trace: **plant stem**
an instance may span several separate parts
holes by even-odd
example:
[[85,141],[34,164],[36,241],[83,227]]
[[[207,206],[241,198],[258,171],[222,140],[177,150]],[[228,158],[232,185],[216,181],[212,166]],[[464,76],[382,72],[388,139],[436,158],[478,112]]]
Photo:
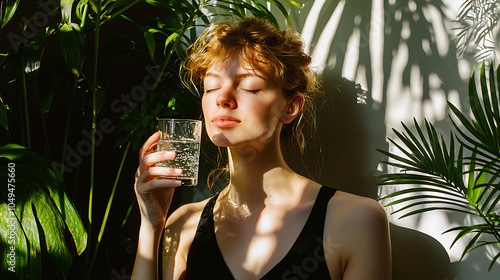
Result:
[[69,135],[71,117],[72,113],[72,109],[74,100],[74,96],[76,91],[78,81],[78,77],[76,74],[74,77],[75,79],[74,84],[73,91],[70,97],[70,99],[67,118],[66,121],[64,137],[63,142],[63,147],[61,163],[61,172],[60,177],[63,178],[66,156],[66,149],[68,141]]
[[142,1],[140,0],[135,0],[135,1],[129,4],[122,8],[118,11],[110,16],[110,17],[104,20],[104,22],[106,22],[121,14],[132,7],[133,6]]
[[[93,74],[92,83],[92,129],[91,144],[90,179],[89,204],[88,209],[88,213],[89,227],[88,234],[90,240],[92,237],[92,222],[93,200],[94,183],[95,169],[95,139],[96,133],[97,111],[97,76],[98,64],[99,42],[101,19],[101,8],[102,0],[97,0],[96,28],[95,31],[94,54]],[[92,270],[87,269],[87,280],[92,273]],[[89,254],[87,254],[86,263],[86,269],[88,266]]]
[[183,35],[189,27],[193,22],[196,14],[195,10],[191,16],[190,14],[190,17],[188,21],[183,27],[181,34],[176,38],[173,44],[171,49],[168,54],[160,72],[156,78],[155,85],[154,83],[153,90],[155,90],[156,89],[160,82],[164,72],[178,44],[181,40]]
[[497,240],[500,244],[500,234],[496,229],[495,227],[484,214],[476,205],[475,203],[470,202],[471,206],[472,204],[476,210],[484,220],[485,221],[492,232],[493,235]]
[[29,115],[28,108],[27,90],[26,83],[26,79],[25,72],[23,68],[24,62],[24,55],[21,55],[21,68],[20,66],[21,72],[21,78],[23,95],[24,111],[25,127],[26,131],[25,132],[25,144],[29,149],[31,148],[30,133]]
[[39,110],[40,114],[40,118],[44,135],[45,140],[44,147],[44,155],[48,157],[51,155],[49,141],[47,130],[45,121],[44,114],[42,111],[41,105],[40,101],[37,87],[35,82],[33,86],[33,91]]
[[98,237],[93,253],[92,258],[90,264],[89,268],[88,266],[89,271],[92,271],[93,267],[97,254],[98,250],[105,228],[108,218],[111,207],[114,197],[116,189],[124,164],[131,145],[131,141],[129,141],[124,152],[119,168],[117,172],[110,197],[108,200],[107,208],[106,208],[105,212]]

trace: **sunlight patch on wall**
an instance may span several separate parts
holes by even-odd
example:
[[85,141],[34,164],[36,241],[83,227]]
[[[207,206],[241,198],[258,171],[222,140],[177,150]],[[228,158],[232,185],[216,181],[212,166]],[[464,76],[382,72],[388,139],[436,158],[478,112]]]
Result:
[[441,57],[445,57],[449,51],[449,44],[448,33],[444,25],[444,20],[441,15],[439,10],[434,6],[428,5],[423,8],[423,13],[426,18],[426,20],[432,24],[432,30],[434,31],[433,38],[436,42],[437,51]]
[[439,77],[436,73],[432,73],[428,76],[430,88],[429,92],[430,98],[429,100],[424,100],[423,111],[424,109],[424,118],[432,123],[444,120],[447,116],[447,106],[446,93],[441,87],[443,83]]
[[314,35],[321,10],[324,5],[326,1],[327,0],[318,0],[313,2],[313,4],[310,11],[307,16],[304,25],[303,29],[301,34],[305,44],[305,52],[310,55],[310,50],[313,38]]
[[359,58],[359,48],[360,44],[361,34],[359,27],[355,27],[348,41],[344,57],[344,63],[342,69],[342,76],[350,80],[355,80],[356,76],[356,70],[358,66]]
[[[419,65],[413,64],[412,66],[411,64],[410,77],[410,85],[412,101],[413,104],[416,105],[421,101],[424,93],[423,86],[423,81]],[[418,116],[414,116],[417,117],[423,117],[420,115]]]
[[469,61],[465,59],[459,59],[458,62],[458,69],[460,77],[463,81],[468,81],[472,74],[472,70],[471,65]]
[[391,69],[387,83],[386,102],[386,118],[387,134],[388,136],[393,135],[391,128],[394,127],[400,127],[400,122],[411,120],[411,112],[408,112],[407,103],[409,102],[402,97],[409,96],[409,89],[402,86],[401,82],[404,69],[408,61],[408,46],[405,44],[400,44],[398,50],[393,55],[393,59],[391,63]]
[[370,39],[369,44],[372,67],[371,71],[372,75],[372,83],[371,94],[375,109],[378,109],[379,105],[383,102],[383,86],[384,82],[383,65],[384,31],[384,23],[385,25],[384,16],[384,4],[383,0],[372,0],[372,7],[370,29],[369,37]]
[[322,31],[312,55],[313,59],[312,60],[311,67],[321,74],[325,68],[332,42],[334,37],[342,15],[344,8],[345,4],[345,0],[340,1],[332,14],[328,22]]
[[443,232],[451,228],[455,227],[460,225],[449,221],[455,220],[449,216],[460,216],[455,213],[446,212],[442,211],[433,211],[431,212],[423,213],[419,215],[418,223],[416,229],[429,235],[433,237],[437,240],[446,248],[451,262],[455,262],[459,260],[463,250],[467,244],[468,238],[466,237],[456,242],[450,250],[450,246],[457,232],[454,232],[443,234]]

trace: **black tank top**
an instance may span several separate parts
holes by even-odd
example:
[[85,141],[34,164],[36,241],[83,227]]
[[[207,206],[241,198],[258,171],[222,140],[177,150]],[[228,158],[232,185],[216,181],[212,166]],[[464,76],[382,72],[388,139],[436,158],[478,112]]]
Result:
[[[316,280],[331,279],[327,266],[323,246],[323,235],[325,219],[328,201],[336,193],[335,189],[323,186],[320,190],[307,220],[301,232],[289,251],[282,260],[260,279],[263,280],[285,280],[312,279]],[[209,200],[202,212],[196,233],[188,254],[186,272],[186,280],[230,280],[235,279],[231,273],[221,253],[216,240],[214,228],[213,210],[218,194]]]

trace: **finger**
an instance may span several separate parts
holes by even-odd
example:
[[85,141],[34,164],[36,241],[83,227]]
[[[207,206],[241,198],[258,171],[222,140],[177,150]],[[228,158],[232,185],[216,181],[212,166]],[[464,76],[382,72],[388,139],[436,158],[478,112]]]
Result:
[[159,152],[155,152],[150,154],[145,155],[140,162],[138,171],[139,175],[145,171],[145,169],[146,169],[152,166],[157,163],[171,160],[175,158],[176,154],[174,151],[163,151]]
[[[147,169],[146,169],[143,174],[141,174],[137,181],[139,184],[144,183],[146,183],[158,177],[176,177],[181,175],[182,173],[182,169],[173,168],[165,167],[151,167]],[[164,179],[167,180],[173,180],[171,179]]]
[[161,134],[161,132],[159,131],[151,135],[145,142],[141,148],[139,152],[139,154],[140,158],[149,153],[154,147],[160,138]]
[[163,179],[159,180],[152,180],[143,185],[139,188],[137,190],[138,194],[145,194],[152,191],[160,189],[173,189],[180,186],[181,185],[181,181],[179,180]]

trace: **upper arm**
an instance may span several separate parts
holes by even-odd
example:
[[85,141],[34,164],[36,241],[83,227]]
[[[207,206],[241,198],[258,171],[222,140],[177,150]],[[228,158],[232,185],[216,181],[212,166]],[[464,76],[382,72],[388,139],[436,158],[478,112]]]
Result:
[[392,263],[388,220],[387,215],[383,208],[375,201],[368,198],[356,197],[345,202],[340,218],[342,220],[340,229],[336,229],[342,233],[343,253],[342,259],[346,262],[343,266],[343,280],[360,280],[364,279],[383,280],[391,279]]
[[184,279],[185,275],[187,255],[195,233],[200,213],[195,209],[194,205],[185,205],[174,211],[168,219],[165,225],[164,234],[161,250],[162,280]]

